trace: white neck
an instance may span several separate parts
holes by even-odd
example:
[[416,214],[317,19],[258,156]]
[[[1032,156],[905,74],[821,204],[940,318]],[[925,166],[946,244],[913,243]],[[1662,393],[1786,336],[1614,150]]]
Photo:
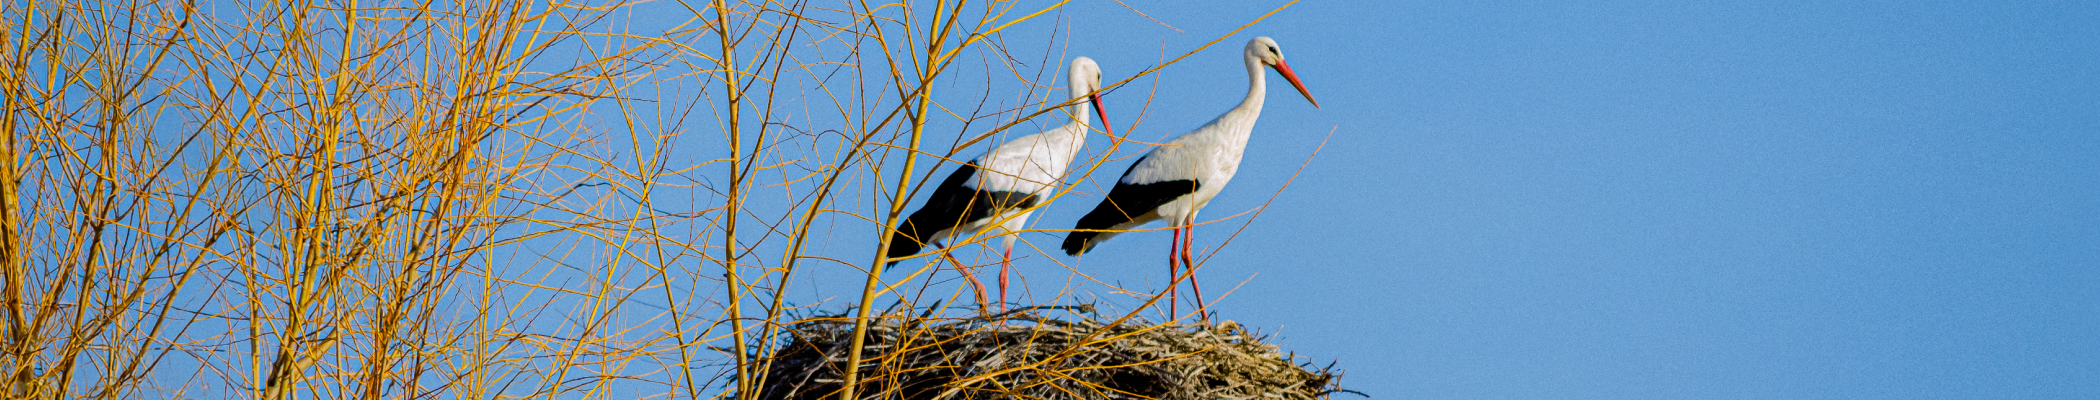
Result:
[[1070,98],[1078,101],[1071,106],[1070,117],[1073,122],[1079,125],[1084,126],[1090,124],[1090,116],[1092,104],[1088,95],[1089,91],[1079,82],[1083,81],[1075,74],[1068,83]]
[[1250,86],[1247,94],[1240,105],[1236,106],[1236,110],[1251,110],[1258,111],[1262,108],[1265,97],[1265,80],[1264,67],[1260,60],[1251,55],[1243,56],[1245,62]]

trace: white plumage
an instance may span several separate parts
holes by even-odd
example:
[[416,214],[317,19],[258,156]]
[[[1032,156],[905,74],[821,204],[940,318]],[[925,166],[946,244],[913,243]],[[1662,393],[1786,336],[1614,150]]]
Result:
[[992,148],[982,156],[960,167],[938,186],[922,207],[899,225],[887,256],[893,260],[918,253],[924,245],[948,236],[974,233],[997,221],[993,235],[1004,235],[1000,295],[1002,304],[1011,249],[1037,202],[1049,196],[1059,187],[1073,158],[1084,146],[1089,128],[1089,109],[1101,118],[1104,131],[1110,132],[1105,113],[1099,106],[1100,69],[1091,58],[1075,57],[1068,68],[1068,92],[1078,102],[1064,109],[1072,121],[1059,127],[1010,140]]
[[[1176,263],[1186,264],[1192,261],[1188,251],[1190,240],[1185,240],[1198,212],[1212,200],[1235,175],[1253,128],[1262,110],[1266,90],[1263,67],[1275,68],[1309,101],[1318,106],[1285,61],[1275,42],[1268,37],[1257,37],[1246,44],[1243,54],[1249,81],[1249,91],[1238,105],[1201,127],[1176,137],[1146,153],[1124,173],[1101,204],[1079,221],[1063,243],[1063,248],[1070,256],[1085,253],[1099,243],[1123,231],[1164,218],[1175,230],[1175,251],[1170,257],[1170,276],[1178,275]],[[1198,287],[1197,300],[1200,309],[1202,300]],[[1170,298],[1170,311],[1175,305]]]

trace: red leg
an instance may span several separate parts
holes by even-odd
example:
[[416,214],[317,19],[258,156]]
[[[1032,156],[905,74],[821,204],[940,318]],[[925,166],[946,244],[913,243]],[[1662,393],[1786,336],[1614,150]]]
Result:
[[973,289],[976,302],[980,305],[980,309],[984,309],[987,305],[986,293],[984,287],[974,276],[974,272],[972,268],[959,262],[955,264],[958,272],[963,276]]
[[968,266],[957,259],[937,242],[933,244],[937,250],[941,251],[941,256],[948,261],[966,280],[970,284],[974,291],[975,299],[981,310],[985,309],[987,304],[984,287],[979,281],[975,279],[974,275]]
[[1207,322],[1209,318],[1207,309],[1200,291],[1200,285],[1197,280],[1196,265],[1193,261],[1192,249],[1193,237],[1193,219],[1184,225],[1187,231],[1184,235],[1182,253],[1182,263],[1187,266],[1188,279],[1191,283],[1198,315],[1202,320]]
[[1000,310],[1004,311],[1006,307],[1006,301],[1007,297],[1006,293],[1008,285],[1008,276],[1010,268],[1011,251],[1011,247],[1007,247],[1002,255],[1001,270],[998,279],[998,289]]
[[1170,312],[1167,320],[1171,321],[1178,318],[1177,286],[1179,278],[1179,271],[1178,264],[1180,260],[1179,255],[1181,239],[1181,228],[1176,226],[1173,230],[1173,243],[1170,244],[1169,267],[1170,267],[1168,291],[1167,297],[1169,304]]

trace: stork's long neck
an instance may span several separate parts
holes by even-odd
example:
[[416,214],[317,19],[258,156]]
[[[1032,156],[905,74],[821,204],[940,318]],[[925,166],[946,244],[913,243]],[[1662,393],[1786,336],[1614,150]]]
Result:
[[1070,118],[1070,122],[1059,129],[1055,129],[1045,132],[1044,139],[1053,144],[1059,151],[1068,152],[1076,152],[1078,147],[1083,146],[1088,132],[1094,105],[1091,100],[1086,85],[1081,84],[1082,80],[1075,74],[1069,82],[1068,94],[1074,103],[1063,110]]
[[1073,122],[1082,127],[1090,124],[1090,119],[1093,105],[1088,94],[1083,85],[1079,84],[1080,81],[1075,77],[1071,84],[1070,95],[1073,100],[1078,100],[1071,107],[1070,112],[1070,116]]
[[1257,58],[1247,55],[1244,59],[1250,85],[1248,93],[1241,103],[1235,108],[1235,112],[1244,111],[1259,112],[1263,105],[1266,91],[1265,76],[1262,63]]
[[1244,57],[1249,81],[1249,90],[1242,102],[1235,107],[1192,134],[1218,136],[1224,139],[1216,142],[1230,146],[1235,154],[1244,147],[1258,118],[1264,103],[1266,87],[1263,66],[1257,58],[1251,55]]

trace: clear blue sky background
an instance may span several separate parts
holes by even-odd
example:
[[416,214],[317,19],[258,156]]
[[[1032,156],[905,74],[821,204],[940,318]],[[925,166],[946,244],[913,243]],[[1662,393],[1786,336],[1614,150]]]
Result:
[[[1690,2],[1306,1],[1165,72],[1140,138],[1184,132],[1228,109],[1245,89],[1236,50],[1251,36],[1273,36],[1325,108],[1316,110],[1287,90],[1272,93],[1241,173],[1205,215],[1216,217],[1258,207],[1333,128],[1333,140],[1291,188],[1203,272],[1214,293],[1254,276],[1220,306],[1224,317],[1279,333],[1284,347],[1318,360],[1340,360],[1348,386],[1382,399],[1597,398],[2088,398],[2100,394],[2100,94],[2100,4],[2085,2],[1802,1]],[[1099,59],[1109,77],[1126,76],[1158,61],[1163,48],[1178,54],[1282,4],[1278,1],[1224,2],[1212,7],[1132,0],[1129,4],[1185,32],[1170,31],[1111,2],[1077,2],[1065,11],[1073,53]],[[1119,236],[1076,265],[1135,282],[1164,274],[1165,231]],[[1040,228],[1065,229],[1097,199],[1073,198],[1040,212]],[[1044,259],[1024,259],[1018,266],[1035,275],[1058,275]],[[1141,103],[1143,89],[1118,92],[1110,107]],[[1215,244],[1231,227],[1200,231],[1203,244]],[[1120,124],[1138,117],[1134,108],[1110,108]],[[1043,232],[1028,240],[1052,248],[1057,236]]]

